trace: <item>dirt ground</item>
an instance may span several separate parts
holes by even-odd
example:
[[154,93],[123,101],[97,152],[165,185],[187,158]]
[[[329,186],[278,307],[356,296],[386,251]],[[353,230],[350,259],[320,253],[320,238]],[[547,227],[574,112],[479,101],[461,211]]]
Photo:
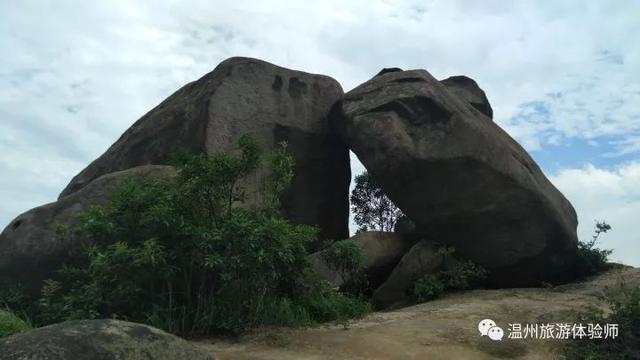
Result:
[[[508,323],[535,324],[577,323],[578,312],[590,306],[608,309],[604,296],[617,294],[624,288],[640,286],[640,268],[618,267],[586,281],[554,287],[489,290],[477,290],[451,294],[437,300],[393,311],[373,313],[362,319],[350,322],[347,326],[334,324],[313,328],[273,328],[256,330],[237,340],[210,339],[194,342],[199,346],[213,353],[217,359],[297,359],[493,359],[497,358],[518,359],[561,359],[558,350],[567,340],[553,339],[508,339]],[[494,341],[485,336],[480,336],[478,329],[479,321],[487,318],[492,319],[504,330],[505,336],[501,341]]]

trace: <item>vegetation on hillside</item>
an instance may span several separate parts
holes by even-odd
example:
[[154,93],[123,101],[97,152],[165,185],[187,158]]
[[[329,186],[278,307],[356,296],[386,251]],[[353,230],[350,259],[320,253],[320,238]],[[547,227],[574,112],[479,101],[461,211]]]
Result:
[[448,291],[465,290],[481,287],[487,276],[487,271],[480,266],[470,261],[466,261],[462,262],[451,258],[455,250],[453,247],[442,247],[438,249],[438,255],[442,257],[442,269],[434,273],[426,274],[415,282],[413,292],[417,300],[422,301],[427,301],[435,299],[439,297]]
[[[568,359],[608,360],[619,359],[638,359],[640,355],[640,287],[627,288],[623,288],[619,296],[610,296],[608,300],[611,307],[611,314],[605,314],[602,309],[592,308],[586,310],[580,317],[578,322],[587,326],[591,323],[595,328],[596,324],[600,327],[594,334],[597,335],[574,339],[565,349],[565,354]],[[611,333],[606,335],[604,328],[608,323],[617,325],[617,336],[613,337]]]
[[612,227],[604,221],[597,221],[595,225],[595,229],[591,241],[578,241],[578,249],[576,261],[574,268],[575,274],[578,277],[590,276],[602,272],[608,268],[608,257],[612,252],[612,250],[604,249],[600,249],[596,247],[596,243],[601,234],[611,231]]
[[177,176],[170,178],[135,177],[129,179],[114,193],[108,206],[93,208],[80,216],[78,229],[59,229],[63,236],[72,236],[79,239],[75,260],[62,268],[55,278],[45,281],[41,297],[30,310],[39,325],[70,319],[115,318],[144,323],[183,335],[203,335],[211,333],[238,333],[249,327],[268,324],[291,325],[309,325],[330,320],[357,317],[369,311],[369,304],[330,288],[311,268],[305,246],[316,239],[316,228],[291,224],[280,215],[280,197],[287,189],[293,175],[293,159],[283,142],[268,158],[268,178],[260,179],[260,204],[248,204],[244,184],[246,180],[255,181],[255,171],[263,163],[258,146],[249,137],[241,137],[236,156],[223,152],[210,157],[183,153],[176,157]]
[[15,334],[23,331],[31,329],[31,325],[26,321],[19,317],[19,316],[8,310],[4,310],[0,309],[0,338]]
[[330,269],[338,273],[345,282],[341,287],[342,290],[356,296],[363,296],[368,289],[369,282],[364,268],[365,260],[362,245],[348,240],[344,240],[335,242],[321,251],[321,255]]

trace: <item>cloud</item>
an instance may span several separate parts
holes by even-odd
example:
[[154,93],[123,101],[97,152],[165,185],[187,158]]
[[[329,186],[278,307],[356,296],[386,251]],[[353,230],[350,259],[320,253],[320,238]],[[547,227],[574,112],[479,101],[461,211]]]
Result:
[[589,165],[581,168],[565,169],[550,176],[550,180],[572,203],[577,210],[579,222],[578,233],[581,240],[589,240],[593,234],[595,222],[604,220],[612,226],[612,230],[605,234],[601,235],[598,245],[602,248],[614,249],[611,259],[630,265],[640,266],[640,233],[638,229],[638,217],[640,210],[640,160],[618,166],[613,169],[608,170]]
[[[640,135],[633,135],[618,140],[614,140],[610,142],[612,144],[618,149],[614,152],[607,152],[602,154],[602,156],[607,157],[618,157],[626,155],[640,153]],[[640,122],[640,119],[637,120]]]

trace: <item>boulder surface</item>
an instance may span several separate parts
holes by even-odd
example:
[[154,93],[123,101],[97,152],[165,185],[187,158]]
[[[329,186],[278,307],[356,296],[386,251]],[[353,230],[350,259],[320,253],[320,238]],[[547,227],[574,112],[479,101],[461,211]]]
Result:
[[182,339],[158,329],[146,325],[110,319],[86,320],[70,321],[47,326],[11,336],[7,338],[0,339],[0,358],[7,360],[30,360],[34,359],[63,360],[75,359],[82,360],[214,360],[213,354],[201,349]]
[[[391,232],[368,231],[359,233],[344,241],[353,242],[361,247],[364,260],[364,268],[371,286],[376,286],[385,280],[403,255],[411,248],[412,242],[408,239]],[[331,268],[321,251],[311,254],[309,257],[313,266],[323,278],[331,283],[335,287],[339,287],[344,284],[347,279],[343,279],[340,273]]]
[[333,120],[344,140],[393,201],[416,225],[416,231],[443,243],[455,246],[458,255],[473,261],[490,271],[490,285],[499,286],[535,285],[543,281],[550,282],[568,280],[577,248],[577,216],[572,206],[544,175],[538,166],[522,147],[488,117],[482,114],[424,70],[385,72],[346,93]]
[[441,81],[447,88],[457,96],[469,103],[476,109],[491,119],[493,118],[493,110],[485,93],[472,78],[464,76],[453,76]]
[[409,293],[418,279],[426,274],[435,273],[439,271],[443,268],[451,265],[452,259],[448,259],[439,253],[439,246],[435,242],[427,240],[422,240],[416,244],[404,255],[385,281],[374,292],[371,300],[374,306],[379,309],[384,309],[406,300]]
[[[347,148],[330,129],[328,119],[330,108],[344,95],[340,84],[330,77],[286,69],[257,59],[234,57],[221,62],[215,69],[198,80],[184,86],[134,123],[107,151],[72,179],[61,194],[61,198],[77,191],[101,175],[145,164],[167,164],[175,150],[187,149],[197,153],[213,154],[222,151],[233,151],[240,136],[251,135],[266,153],[282,141],[287,141],[295,160],[295,173],[290,190],[283,200],[285,216],[292,222],[319,226],[321,239],[343,239],[348,237],[348,195],[350,179],[349,153]],[[249,201],[260,202],[260,176],[265,174],[260,172],[244,186]]]
[[119,186],[129,176],[173,176],[175,169],[170,166],[149,165],[137,167],[105,175],[96,179],[78,191],[55,202],[40,206],[23,213],[13,220],[9,224],[0,235],[0,288],[15,286],[19,284],[28,292],[37,291],[41,285],[41,281],[52,276],[54,272],[69,257],[69,250],[73,243],[73,237],[62,236],[56,233],[56,226],[61,225],[68,229],[72,229],[77,223],[77,216],[82,212],[88,210],[91,206],[104,205],[110,200],[110,192]]

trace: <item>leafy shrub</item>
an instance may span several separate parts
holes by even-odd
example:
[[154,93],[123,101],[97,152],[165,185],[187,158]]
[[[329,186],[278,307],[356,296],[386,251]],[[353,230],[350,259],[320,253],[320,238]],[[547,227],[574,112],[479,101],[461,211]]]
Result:
[[640,287],[625,290],[620,297],[611,297],[609,300],[611,307],[612,313],[606,317],[601,310],[590,309],[580,318],[580,323],[604,324],[608,323],[613,324],[618,324],[618,335],[616,338],[600,339],[590,339],[586,338],[573,340],[565,349],[565,354],[568,359],[597,359],[601,360],[616,359],[638,359],[640,352]]
[[466,290],[482,286],[487,276],[487,271],[480,266],[470,261],[461,262],[456,260],[450,261],[450,258],[455,250],[453,247],[441,247],[437,250],[437,254],[443,257],[442,263],[448,265],[436,273],[430,274],[426,274],[415,282],[413,290],[415,297],[420,301],[425,301],[432,300],[439,297],[447,291],[452,290]]
[[445,284],[439,275],[440,274],[426,274],[421,278],[416,281],[414,288],[414,294],[418,300],[423,301],[427,301],[435,299],[441,296],[445,292],[446,288]]
[[364,268],[364,263],[365,259],[363,254],[363,250],[361,245],[348,240],[341,240],[333,243],[325,249],[321,251],[321,255],[331,269],[337,272],[345,282],[342,287],[345,291],[359,295],[363,293],[368,283]]
[[483,280],[485,280],[487,276],[487,271],[480,266],[470,261],[466,261],[451,267],[441,272],[441,276],[448,289],[461,290],[465,290],[478,287],[482,285]]
[[596,242],[601,234],[611,230],[611,226],[603,221],[596,222],[594,234],[591,240],[586,242],[579,241],[575,267],[575,274],[579,277],[593,275],[608,269],[608,257],[612,252],[612,250],[606,250],[595,247]]
[[403,216],[402,212],[387,196],[376,181],[366,171],[355,177],[355,186],[350,198],[354,215],[354,221],[359,227],[357,232],[366,231],[393,231],[397,219]]
[[178,175],[174,178],[130,178],[114,193],[108,206],[92,208],[79,218],[80,226],[71,232],[82,240],[75,262],[60,269],[58,278],[45,282],[38,305],[38,320],[44,324],[69,319],[108,317],[146,323],[179,334],[206,334],[212,332],[238,333],[247,327],[263,324],[300,325],[335,319],[345,316],[361,316],[367,309],[360,301],[325,287],[313,273],[307,259],[306,244],[316,239],[316,228],[304,225],[293,225],[281,217],[279,200],[292,178],[293,160],[283,143],[269,156],[269,178],[259,179],[262,191],[259,204],[247,204],[243,185],[261,164],[258,146],[247,136],[239,140],[239,156],[221,153],[211,157],[181,153],[175,158]]
[[29,304],[29,300],[26,296],[21,286],[17,286],[15,287],[9,287],[0,289],[0,308],[11,309],[20,309],[25,310],[25,304]]
[[260,315],[260,324],[279,325],[314,325],[318,323],[335,320],[345,321],[347,319],[361,317],[372,311],[372,307],[370,303],[351,296],[347,296],[333,289],[326,282],[321,281],[318,286],[308,293],[301,301],[295,302],[285,298],[279,301],[269,302]]
[[354,242],[347,240],[344,240],[335,242],[321,252],[323,258],[327,261],[328,265],[345,277],[361,269],[364,265],[364,259],[362,246]]
[[8,336],[27,330],[31,329],[31,325],[26,321],[22,319],[15,314],[8,310],[0,310],[0,338]]

